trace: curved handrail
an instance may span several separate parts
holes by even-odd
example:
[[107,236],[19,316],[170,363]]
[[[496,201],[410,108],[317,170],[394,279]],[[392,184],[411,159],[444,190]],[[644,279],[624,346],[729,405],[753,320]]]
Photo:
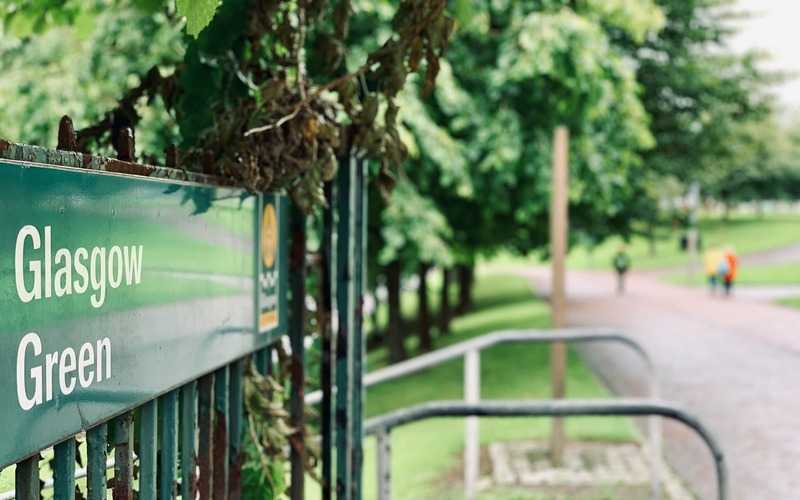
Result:
[[425,403],[402,409],[367,420],[364,429],[365,435],[388,433],[392,428],[432,417],[465,416],[517,417],[524,416],[567,417],[576,416],[661,416],[682,422],[697,433],[702,439],[711,452],[716,467],[718,499],[727,500],[727,473],[723,453],[716,440],[699,420],[682,409],[658,400],[636,399],[609,400],[599,400],[595,401],[579,400],[507,401],[490,401],[478,403],[467,403],[460,401],[438,401]]
[[[399,378],[433,367],[447,361],[459,358],[472,351],[480,351],[493,346],[506,343],[541,343],[564,342],[568,343],[605,342],[615,342],[623,344],[639,355],[646,364],[653,382],[650,397],[658,397],[658,390],[653,362],[641,345],[631,338],[614,330],[605,328],[569,328],[565,329],[541,330],[504,330],[491,333],[442,348],[374,371],[364,375],[363,386],[367,387]],[[318,404],[321,400],[321,391],[314,391],[306,396],[306,404]]]

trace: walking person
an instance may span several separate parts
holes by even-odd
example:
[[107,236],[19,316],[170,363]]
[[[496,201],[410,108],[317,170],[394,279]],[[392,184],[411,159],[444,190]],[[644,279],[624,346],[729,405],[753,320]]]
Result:
[[631,260],[624,245],[622,245],[614,256],[612,263],[617,275],[617,295],[623,295],[625,290],[625,276],[629,269],[631,264]]
[[724,254],[719,248],[712,247],[704,254],[704,267],[709,287],[710,294],[713,295],[716,293],[717,285],[722,285],[722,282],[719,277],[718,272],[720,263],[724,258]]
[[736,277],[738,264],[738,259],[734,250],[732,247],[727,247],[724,253],[724,260],[726,269],[724,274],[722,276],[722,280],[726,296],[731,296],[733,285]]

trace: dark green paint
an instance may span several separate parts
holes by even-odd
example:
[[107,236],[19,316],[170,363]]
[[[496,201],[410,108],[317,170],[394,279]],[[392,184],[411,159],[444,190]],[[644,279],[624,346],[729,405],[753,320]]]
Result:
[[132,444],[133,413],[129,412],[113,420],[111,426],[112,433],[111,440],[114,446],[115,463],[114,470],[113,496],[114,500],[127,500],[132,498],[133,469]]
[[225,366],[217,370],[214,374],[214,403],[213,452],[213,500],[223,500],[227,499],[229,473],[229,451],[228,447],[229,423],[229,367]]
[[324,188],[326,203],[323,213],[322,224],[322,238],[320,246],[320,279],[321,297],[320,306],[322,310],[320,328],[321,342],[320,384],[322,393],[322,399],[320,407],[320,416],[321,448],[320,452],[321,470],[321,500],[332,500],[333,494],[333,428],[332,407],[333,367],[334,369],[333,348],[335,335],[332,326],[332,298],[334,293],[333,286],[334,277],[333,272],[333,228],[335,200],[333,194],[333,186],[332,182],[326,182]]
[[[138,406],[201,375],[263,347],[274,337],[285,332],[285,322],[259,335],[254,321],[259,302],[258,242],[261,221],[260,206],[269,201],[282,208],[285,198],[271,195],[255,196],[238,189],[72,168],[59,168],[0,159],[0,278],[0,374],[8,383],[0,385],[0,426],[18,439],[0,441],[0,467],[19,461],[56,442]],[[45,226],[51,226],[52,275],[62,267],[53,260],[58,249],[86,249],[134,246],[143,246],[141,282],[112,288],[107,284],[101,307],[91,305],[92,287],[85,293],[23,301],[17,293],[14,256],[19,230],[25,225],[33,225],[43,239]],[[61,393],[57,372],[52,374],[52,398],[47,400],[44,379],[42,383],[42,403],[25,410],[17,393],[17,353],[22,337],[34,331],[43,345],[39,356],[31,343],[23,352],[25,363],[22,375],[26,397],[36,400],[36,380],[29,371],[44,364],[45,355],[72,350],[76,358],[85,342],[98,351],[96,343],[108,337],[111,344],[111,376],[84,387],[77,382],[70,394]],[[30,238],[25,239],[24,286],[31,290],[35,281],[28,267],[30,259],[45,261],[43,247],[35,251]],[[286,280],[285,238],[280,237],[278,248],[279,285]],[[279,317],[286,318],[285,288],[278,290]],[[22,148],[20,155],[42,161],[52,159],[47,155],[25,155]],[[286,224],[279,219],[279,233],[286,232]],[[68,381],[79,372],[75,367],[67,375]],[[72,284],[78,279],[77,270],[73,268]]]
[[66,500],[74,498],[75,488],[75,470],[76,442],[75,438],[70,438],[54,446],[54,496],[56,500]]
[[105,500],[107,497],[106,474],[107,470],[107,433],[108,427],[105,423],[91,429],[86,433],[87,451],[87,500]]
[[178,390],[173,390],[159,398],[160,421],[158,426],[159,438],[159,500],[169,500],[175,498],[176,492],[177,465],[178,453]]
[[157,482],[157,456],[158,400],[153,400],[141,406],[138,422],[139,424],[139,449],[137,454],[139,459],[139,500],[156,500]]
[[229,497],[237,500],[241,495],[242,440],[244,425],[244,368],[245,364],[243,360],[238,360],[230,365],[230,397],[229,401],[230,423],[230,431],[229,440],[230,444],[229,469]]
[[355,160],[349,159],[341,161],[337,179],[336,193],[338,218],[337,223],[337,281],[336,292],[338,323],[336,359],[336,385],[337,389],[335,409],[336,451],[336,494],[338,500],[352,499],[352,458],[351,454],[352,440],[351,412],[352,408],[353,342],[351,329],[353,324],[353,280],[354,232],[352,214],[354,210],[354,188]]
[[214,439],[214,392],[215,378],[213,373],[200,378],[198,382],[198,461],[199,468],[198,493],[200,500],[207,500],[212,498],[213,475],[214,467],[213,457]]
[[355,181],[355,208],[351,216],[354,220],[354,301],[353,328],[353,363],[352,380],[353,390],[351,415],[352,435],[352,499],[361,500],[362,496],[363,444],[363,413],[365,392],[362,382],[364,360],[363,301],[364,286],[366,275],[365,257],[366,253],[366,213],[367,206],[366,171],[367,163],[363,160],[358,160],[356,164]]
[[39,463],[38,454],[17,464],[15,472],[15,495],[17,500],[39,500],[40,496]]
[[181,480],[181,497],[188,499],[194,499],[196,490],[195,481],[195,470],[197,462],[196,449],[196,435],[195,431],[197,426],[196,397],[197,382],[193,381],[181,387],[180,402],[180,458]]
[[293,205],[290,218],[291,239],[290,262],[290,295],[291,293],[289,335],[291,347],[290,373],[291,389],[289,406],[291,424],[293,428],[298,430],[295,441],[290,450],[291,477],[289,495],[292,500],[304,500],[306,452],[303,432],[305,428],[305,405],[304,398],[305,376],[305,336],[306,290],[305,286],[306,276],[306,215],[297,207]]

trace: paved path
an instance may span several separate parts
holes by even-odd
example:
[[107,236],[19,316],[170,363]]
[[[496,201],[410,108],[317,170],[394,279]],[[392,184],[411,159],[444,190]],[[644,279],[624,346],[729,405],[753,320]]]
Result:
[[[642,343],[653,357],[662,382],[662,396],[689,409],[711,428],[722,444],[729,464],[731,498],[735,500],[783,500],[800,499],[800,321],[800,311],[746,300],[709,297],[705,291],[660,284],[654,276],[634,273],[630,276],[627,295],[615,296],[611,273],[583,271],[568,274],[570,325],[619,327]],[[665,451],[670,462],[703,498],[714,498],[712,461],[698,439],[678,424],[667,423],[665,427]],[[616,393],[627,395],[646,395],[646,384],[639,361],[614,345],[583,348],[587,360]],[[529,269],[522,272],[531,278],[537,289],[546,293],[550,286],[547,269]]]
[[773,302],[790,298],[800,297],[800,285],[746,285],[748,286],[738,285],[735,290],[736,298],[747,300]]
[[800,262],[800,243],[776,249],[760,252],[748,255],[742,256],[741,261],[742,265],[762,265],[781,264],[789,262]]

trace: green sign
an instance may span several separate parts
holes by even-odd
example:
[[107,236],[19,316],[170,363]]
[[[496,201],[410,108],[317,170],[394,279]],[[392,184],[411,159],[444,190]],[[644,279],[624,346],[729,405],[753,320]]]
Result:
[[253,195],[242,190],[76,169],[58,168],[0,159],[0,375],[4,382],[0,386],[0,427],[9,438],[0,441],[0,466],[8,465],[60,440],[136,406],[264,346],[286,328],[286,247],[285,198],[272,195]]

